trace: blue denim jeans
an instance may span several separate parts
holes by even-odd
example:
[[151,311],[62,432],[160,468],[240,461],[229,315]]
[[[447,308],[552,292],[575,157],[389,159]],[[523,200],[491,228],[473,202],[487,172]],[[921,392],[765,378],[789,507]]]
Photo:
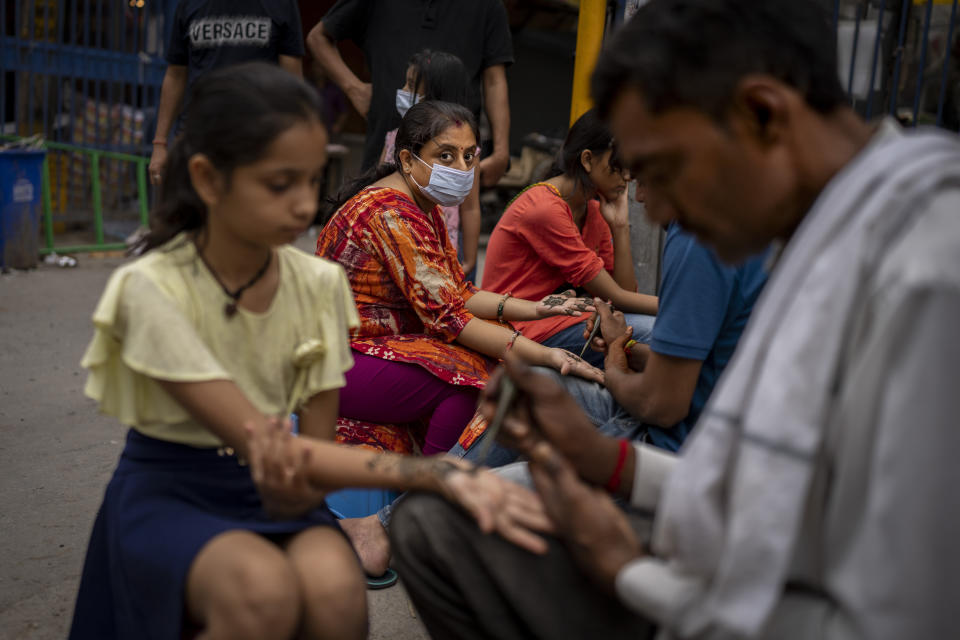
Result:
[[[603,385],[573,376],[564,376],[552,369],[544,367],[533,367],[533,372],[554,378],[568,391],[598,430],[605,435],[616,438],[624,438],[631,441],[644,441],[647,434],[644,424],[632,416],[616,402],[612,395]],[[485,431],[472,444],[468,451],[458,443],[450,450],[450,454],[470,461],[476,464],[496,468],[502,467],[518,461],[519,453],[494,441],[487,446],[489,433]],[[377,515],[384,527],[388,526],[394,503],[381,508]]]
[[[646,435],[646,430],[642,422],[632,416],[616,402],[612,395],[603,385],[573,376],[564,376],[552,369],[544,367],[533,367],[533,372],[554,378],[565,388],[600,432],[611,437],[642,441]],[[488,434],[484,431],[466,452],[458,442],[449,453],[488,467],[499,467],[516,461],[519,456],[516,452],[495,442],[491,443],[484,460],[483,457]]]
[[[584,323],[578,323],[560,331],[542,340],[541,343],[546,346],[565,349],[575,354],[579,355],[586,342],[583,337]],[[633,327],[632,339],[644,343],[648,343],[651,337],[655,316],[629,313],[624,315],[627,325]],[[587,362],[599,368],[604,368],[604,357],[602,353],[595,351],[588,347],[585,351],[583,357]]]

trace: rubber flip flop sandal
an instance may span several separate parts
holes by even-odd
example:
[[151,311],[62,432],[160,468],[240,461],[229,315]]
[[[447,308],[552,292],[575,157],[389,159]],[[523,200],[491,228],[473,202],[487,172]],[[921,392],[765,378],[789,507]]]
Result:
[[398,581],[398,574],[392,569],[388,568],[385,573],[380,576],[367,576],[366,579],[367,588],[370,590],[375,590],[384,589],[393,586]]

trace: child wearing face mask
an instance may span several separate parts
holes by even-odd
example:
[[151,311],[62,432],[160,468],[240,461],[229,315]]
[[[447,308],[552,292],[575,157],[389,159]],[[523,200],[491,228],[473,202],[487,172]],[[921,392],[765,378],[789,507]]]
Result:
[[[413,55],[408,62],[404,85],[397,90],[396,107],[402,118],[412,105],[422,101],[431,100],[449,102],[469,107],[471,94],[470,79],[466,68],[459,57],[449,53],[425,49]],[[454,246],[459,247],[458,256],[468,280],[475,281],[479,235],[481,223],[478,181],[465,201],[459,205],[441,207],[449,236]],[[389,163],[393,160],[397,128],[386,133],[380,163]]]

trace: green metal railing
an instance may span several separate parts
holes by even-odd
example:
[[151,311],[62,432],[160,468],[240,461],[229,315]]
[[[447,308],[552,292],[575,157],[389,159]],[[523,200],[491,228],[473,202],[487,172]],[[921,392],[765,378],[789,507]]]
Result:
[[[45,150],[62,151],[89,156],[93,221],[94,243],[68,246],[54,246],[54,240],[49,155],[44,158],[41,190],[45,246],[39,250],[42,255],[55,252],[68,253],[121,250],[126,249],[126,244],[122,242],[106,242],[104,236],[102,190],[100,179],[100,159],[108,159],[134,163],[136,167],[137,193],[140,223],[144,227],[148,227],[148,209],[147,168],[150,158],[119,152],[87,148],[59,142],[43,141],[40,146]],[[3,135],[0,140],[15,141],[24,140],[20,137]]]

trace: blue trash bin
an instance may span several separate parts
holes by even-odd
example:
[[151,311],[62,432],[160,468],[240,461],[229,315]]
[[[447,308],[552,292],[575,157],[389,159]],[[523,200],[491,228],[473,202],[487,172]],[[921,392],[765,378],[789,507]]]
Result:
[[23,269],[36,267],[39,251],[39,223],[41,215],[42,169],[46,152],[42,150],[0,150],[0,267]]

